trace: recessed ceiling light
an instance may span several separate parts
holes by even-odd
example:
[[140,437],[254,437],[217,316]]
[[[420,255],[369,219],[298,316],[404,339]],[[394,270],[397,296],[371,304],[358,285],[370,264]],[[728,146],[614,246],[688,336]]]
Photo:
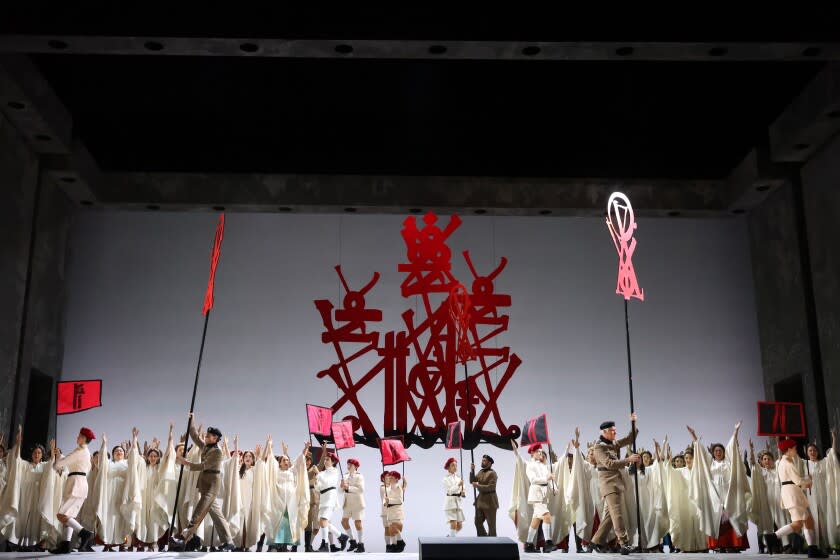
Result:
[[53,49],[58,50],[62,50],[67,49],[68,45],[65,41],[54,39],[49,41],[48,42],[48,46]]
[[147,50],[156,52],[163,50],[164,47],[162,43],[155,41],[145,41],[144,46]]
[[432,45],[428,48],[428,52],[431,54],[439,55],[443,54],[447,52],[447,47],[443,45]]
[[621,47],[617,49],[616,48],[615,54],[619,56],[629,56],[633,54],[634,53],[634,49],[633,47],[625,46],[626,47]]
[[259,46],[254,43],[247,42],[246,43],[242,43],[239,47],[241,51],[248,53],[253,53],[259,51]]
[[352,46],[348,44],[338,44],[340,45],[336,45],[334,49],[336,53],[343,54],[349,54],[353,52],[354,50]]
[[280,212],[291,212],[292,210],[292,208],[287,206],[281,206],[276,209]]
[[532,46],[528,46],[523,48],[522,51],[521,51],[523,55],[530,56],[534,56],[540,53],[541,51],[540,47],[533,45]]

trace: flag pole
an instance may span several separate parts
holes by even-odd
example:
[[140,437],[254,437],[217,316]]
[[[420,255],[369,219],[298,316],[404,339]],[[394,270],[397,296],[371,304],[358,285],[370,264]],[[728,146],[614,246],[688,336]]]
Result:
[[[629,322],[628,299],[624,298],[624,307],[626,343],[628,374],[629,391],[631,415],[635,414],[631,352]],[[636,503],[637,531],[638,545],[640,550],[644,550],[642,542],[643,534],[641,523],[638,474],[639,466],[634,469],[634,482]],[[635,455],[637,451],[636,444],[636,424],[635,420],[631,420],[631,435],[632,453]]]
[[[467,362],[466,359],[463,363],[465,382],[466,406],[467,425],[468,427],[464,432],[471,433],[472,426],[470,413],[471,401],[469,386],[469,380],[468,373]],[[472,447],[470,448],[471,464],[474,465],[474,451]],[[474,502],[477,501],[477,490],[475,486],[473,486]],[[463,436],[462,438],[462,448],[463,446]],[[462,480],[463,478],[463,472],[462,474]]]

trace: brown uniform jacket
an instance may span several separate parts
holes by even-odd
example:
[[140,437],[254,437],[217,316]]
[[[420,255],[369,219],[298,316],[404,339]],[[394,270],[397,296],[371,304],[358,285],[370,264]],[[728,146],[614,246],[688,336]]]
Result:
[[317,465],[312,464],[307,472],[308,476],[310,492],[310,507],[319,505],[320,501],[320,493],[315,489],[315,485],[317,478],[317,476],[320,471]]
[[218,494],[221,484],[221,466],[224,458],[222,450],[216,445],[206,445],[201,439],[195,427],[190,425],[190,435],[193,441],[201,450],[201,463],[189,463],[190,470],[197,471],[201,471],[196,486],[201,494]]
[[496,492],[497,474],[492,468],[478,470],[480,471],[477,473],[470,471],[470,482],[477,482],[478,497],[475,503],[475,507],[481,509],[499,509],[499,504]]
[[[594,447],[593,451],[599,479],[599,487],[601,498],[613,493],[622,492],[625,490],[621,471],[630,464],[626,459],[620,459],[620,449],[633,441],[633,434],[629,433],[625,438],[615,441],[610,444],[601,439]],[[638,428],[635,433],[638,434]]]

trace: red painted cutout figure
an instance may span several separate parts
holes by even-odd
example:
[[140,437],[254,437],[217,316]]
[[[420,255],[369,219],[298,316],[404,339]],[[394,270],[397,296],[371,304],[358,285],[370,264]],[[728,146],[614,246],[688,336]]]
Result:
[[632,262],[632,256],[635,250],[637,242],[632,236],[637,227],[633,210],[629,200],[625,195],[619,192],[613,192],[608,201],[606,222],[619,257],[619,266],[616,293],[622,295],[628,301],[632,296],[644,302],[644,291],[640,289]]
[[[344,407],[352,408],[342,419],[352,421],[354,431],[361,430],[360,444],[376,447],[381,437],[404,436],[406,447],[415,444],[430,448],[436,441],[445,441],[448,424],[470,418],[463,437],[464,448],[471,449],[481,441],[508,448],[510,439],[519,437],[519,426],[504,424],[497,404],[499,396],[521,363],[520,359],[507,348],[493,348],[489,341],[508,329],[508,316],[500,313],[500,309],[510,306],[511,296],[494,293],[493,282],[508,263],[505,258],[489,276],[478,276],[467,251],[464,256],[473,276],[472,293],[468,292],[452,273],[452,252],[446,242],[462,223],[455,214],[442,229],[436,215],[430,212],[423,217],[423,225],[420,229],[414,216],[404,220],[401,234],[406,245],[407,263],[398,263],[398,271],[406,273],[400,289],[403,298],[417,297],[421,303],[418,316],[411,307],[402,313],[405,330],[381,332],[370,327],[383,319],[381,310],[367,308],[364,296],[372,290],[380,276],[375,272],[372,279],[362,290],[351,290],[340,267],[335,267],[345,291],[342,308],[336,310],[329,300],[315,300],[325,328],[321,341],[333,346],[338,361],[317,374],[319,378],[329,377],[338,387],[340,395],[330,408],[337,414],[345,414]],[[381,374],[384,378],[384,419],[381,431],[376,428],[361,403],[361,395],[371,381]],[[457,363],[475,359],[479,363],[478,371],[469,375],[467,382],[456,374]],[[491,418],[494,422],[495,432],[488,426]]]

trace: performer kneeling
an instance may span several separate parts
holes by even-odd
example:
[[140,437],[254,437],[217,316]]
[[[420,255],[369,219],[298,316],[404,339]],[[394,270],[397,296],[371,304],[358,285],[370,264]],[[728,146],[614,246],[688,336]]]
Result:
[[365,517],[364,478],[358,470],[360,466],[358,459],[352,458],[347,460],[348,473],[344,477],[341,487],[344,494],[343,516],[341,521],[344,531],[351,533],[350,520],[354,521],[356,533],[356,538],[349,541],[348,551],[354,551],[360,553],[365,553],[362,524]]
[[798,459],[795,440],[781,440],[778,445],[782,456],[777,465],[777,472],[781,482],[781,499],[783,507],[788,510],[792,522],[780,528],[774,533],[765,534],[765,542],[770,553],[781,552],[781,537],[800,531],[804,524],[804,534],[808,547],[808,558],[825,558],[829,557],[818,546],[817,539],[814,528],[814,521],[810,511],[808,501],[802,489],[811,487],[811,481],[802,478],[797,465]]
[[[91,467],[91,460],[88,445],[95,437],[93,431],[88,428],[84,427],[79,432],[76,449],[67,456],[63,456],[53,463],[53,467],[58,471],[67,466],[69,473],[64,485],[62,500],[56,517],[65,527],[64,539],[57,548],[49,551],[55,554],[69,554],[74,531],[79,531],[79,550],[92,552],[91,544],[95,535],[84,527],[75,519],[78,514],[88,495],[87,475]],[[54,440],[51,443],[53,457],[58,452]]]
[[528,449],[531,458],[526,467],[526,472],[530,485],[528,491],[528,502],[533,508],[533,515],[527,538],[525,552],[537,552],[534,543],[541,520],[544,540],[543,552],[548,553],[556,549],[551,540],[551,515],[548,509],[548,486],[554,480],[550,465],[547,462],[546,455],[540,444],[533,444]]
[[[341,532],[329,521],[338,505],[337,488],[340,484],[340,473],[334,465],[339,461],[335,453],[329,453],[324,461],[325,469],[318,473],[315,485],[320,494],[319,517],[320,529],[313,542],[320,538],[322,542],[317,552],[335,552],[344,550],[349,539],[348,535]],[[334,545],[334,536],[338,536],[339,546]],[[327,538],[330,542],[330,547],[327,546]],[[326,452],[325,447],[322,453]]]
[[448,473],[443,480],[443,485],[445,493],[444,500],[444,510],[449,527],[449,532],[448,536],[455,537],[462,528],[465,517],[462,509],[461,502],[465,495],[462,478],[456,474],[458,467],[457,461],[453,458],[448,458],[444,466]]
[[221,468],[224,458],[222,450],[217,445],[222,436],[221,431],[213,427],[208,428],[203,442],[197,431],[190,412],[190,436],[195,444],[201,449],[201,463],[191,463],[184,457],[179,455],[176,459],[177,463],[185,466],[194,471],[201,471],[197,483],[197,487],[201,496],[194,510],[188,525],[179,537],[172,536],[170,548],[174,550],[184,550],[187,543],[191,542],[199,525],[209,512],[210,517],[222,543],[220,551],[231,551],[235,549],[230,532],[229,526],[216,499],[221,487]]

